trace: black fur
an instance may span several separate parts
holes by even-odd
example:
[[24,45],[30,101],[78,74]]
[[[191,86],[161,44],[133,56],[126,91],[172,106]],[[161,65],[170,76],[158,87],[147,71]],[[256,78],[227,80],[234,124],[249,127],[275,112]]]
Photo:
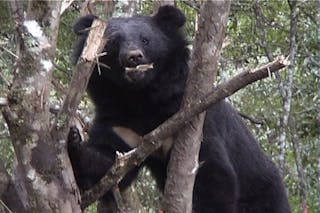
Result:
[[[188,70],[189,52],[187,48],[187,43],[180,29],[185,24],[185,17],[180,10],[170,6],[165,6],[160,8],[154,17],[146,16],[110,19],[106,33],[109,42],[105,48],[107,55],[102,57],[98,60],[111,68],[101,67],[101,73],[95,68],[88,85],[88,92],[96,107],[96,114],[88,143],[81,143],[76,129],[71,129],[69,137],[68,149],[78,185],[83,190],[88,189],[101,178],[113,163],[116,150],[123,152],[129,151],[131,147],[111,129],[115,126],[120,126],[128,128],[140,135],[145,135],[167,119],[179,109],[185,86]],[[195,212],[202,213],[288,213],[290,210],[284,186],[278,171],[274,164],[261,151],[257,143],[236,112],[230,105],[223,101],[207,110],[203,133],[203,140],[200,152],[200,161],[204,162],[197,175],[194,190],[193,208]],[[160,159],[152,156],[145,163],[154,174],[163,190],[166,174],[167,158]],[[78,58],[82,50],[87,34],[83,29],[88,28],[95,17],[89,16],[80,19],[75,26],[75,30],[80,37],[75,52],[75,58]],[[125,71],[125,67],[134,67],[140,64],[153,64],[154,68],[144,72],[136,71],[130,73]],[[129,172],[120,184],[120,188],[125,187],[135,179],[139,169]]]

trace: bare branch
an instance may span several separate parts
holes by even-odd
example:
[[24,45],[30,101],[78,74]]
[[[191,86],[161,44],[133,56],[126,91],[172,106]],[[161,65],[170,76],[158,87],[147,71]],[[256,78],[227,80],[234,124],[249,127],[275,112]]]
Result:
[[52,131],[57,131],[58,136],[60,140],[65,140],[67,134],[69,129],[70,119],[74,116],[81,99],[85,91],[93,69],[96,64],[96,60],[97,54],[101,52],[105,45],[106,45],[107,39],[103,36],[107,25],[106,22],[102,21],[96,18],[93,23],[84,48],[80,57],[79,61],[75,67],[69,88],[69,90],[65,97],[63,105],[60,111],[56,121],[53,126]]
[[238,114],[245,119],[249,120],[250,122],[254,124],[262,125],[265,123],[262,121],[257,119],[250,116],[239,111],[238,110]]
[[300,12],[297,1],[287,0],[290,8],[290,28],[289,49],[290,53],[289,54],[289,60],[290,64],[288,67],[288,77],[287,82],[282,82],[282,86],[280,89],[283,101],[283,113],[280,119],[280,133],[278,139],[280,146],[280,163],[279,167],[283,175],[285,171],[285,159],[287,147],[287,131],[289,119],[291,113],[292,91],[294,79],[295,61],[296,53],[297,49],[296,38],[298,22],[298,16]]
[[262,21],[265,20],[265,17],[261,9],[258,1],[257,1],[253,4],[253,8],[256,16],[257,24],[257,25],[261,32],[261,45],[264,49],[267,57],[269,61],[271,61],[273,60],[273,56],[271,52],[269,44],[268,45],[267,40],[265,28],[266,27],[264,22]]

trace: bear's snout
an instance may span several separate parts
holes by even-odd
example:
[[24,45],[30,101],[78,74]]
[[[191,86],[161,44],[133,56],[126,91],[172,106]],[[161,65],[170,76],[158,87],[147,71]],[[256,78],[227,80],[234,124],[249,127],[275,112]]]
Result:
[[126,67],[135,67],[141,64],[147,63],[144,55],[142,51],[138,49],[134,49],[136,50],[129,50],[124,54],[121,57],[123,61],[123,65]]
[[142,63],[143,63],[144,57],[143,53],[141,52],[143,51],[141,51],[137,49],[138,50],[134,50],[128,51],[126,60],[130,63],[128,64],[133,64],[133,66],[136,66]]

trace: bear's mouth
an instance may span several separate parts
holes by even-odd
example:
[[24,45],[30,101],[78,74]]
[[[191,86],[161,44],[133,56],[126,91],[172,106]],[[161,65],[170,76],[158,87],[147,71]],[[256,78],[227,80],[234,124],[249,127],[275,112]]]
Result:
[[153,63],[148,63],[150,64],[140,64],[134,67],[125,67],[125,71],[124,76],[129,82],[137,82],[143,80],[147,72],[148,71],[153,69]]
[[125,67],[126,74],[128,72],[136,71],[143,72],[150,70],[148,69],[153,69],[153,63],[148,63],[150,64],[140,64],[135,67]]

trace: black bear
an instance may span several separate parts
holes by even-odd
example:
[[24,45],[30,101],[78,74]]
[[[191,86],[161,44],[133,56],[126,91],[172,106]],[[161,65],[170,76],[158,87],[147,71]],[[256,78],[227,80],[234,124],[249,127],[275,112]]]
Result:
[[[99,68],[95,68],[89,82],[87,90],[95,106],[96,114],[87,143],[81,143],[76,129],[72,128],[69,135],[68,144],[68,150],[78,185],[82,190],[86,190],[99,180],[113,164],[116,151],[126,152],[136,146],[135,135],[145,135],[178,111],[184,91],[188,70],[189,51],[187,47],[187,42],[182,31],[186,18],[180,10],[171,6],[162,6],[154,16],[139,16],[127,18],[115,18],[109,20],[106,34],[108,41],[104,49],[107,54],[99,59],[100,63],[105,64]],[[236,111],[226,101],[223,101],[208,109],[203,130],[203,139],[200,152],[199,160],[204,162],[197,174],[194,188],[193,201],[194,212],[207,213],[289,213],[290,209],[282,180],[276,167],[269,158],[264,155],[254,138],[244,124]],[[165,148],[147,159],[145,165],[149,167],[154,175],[161,189],[164,185],[166,176],[166,168],[170,151],[170,141]],[[96,17],[87,16],[79,19],[74,28],[80,39],[75,50],[75,59],[79,58],[88,34],[88,29]],[[119,185],[120,189],[127,186],[136,178],[139,168],[129,172]],[[112,199],[111,194],[106,197]]]

